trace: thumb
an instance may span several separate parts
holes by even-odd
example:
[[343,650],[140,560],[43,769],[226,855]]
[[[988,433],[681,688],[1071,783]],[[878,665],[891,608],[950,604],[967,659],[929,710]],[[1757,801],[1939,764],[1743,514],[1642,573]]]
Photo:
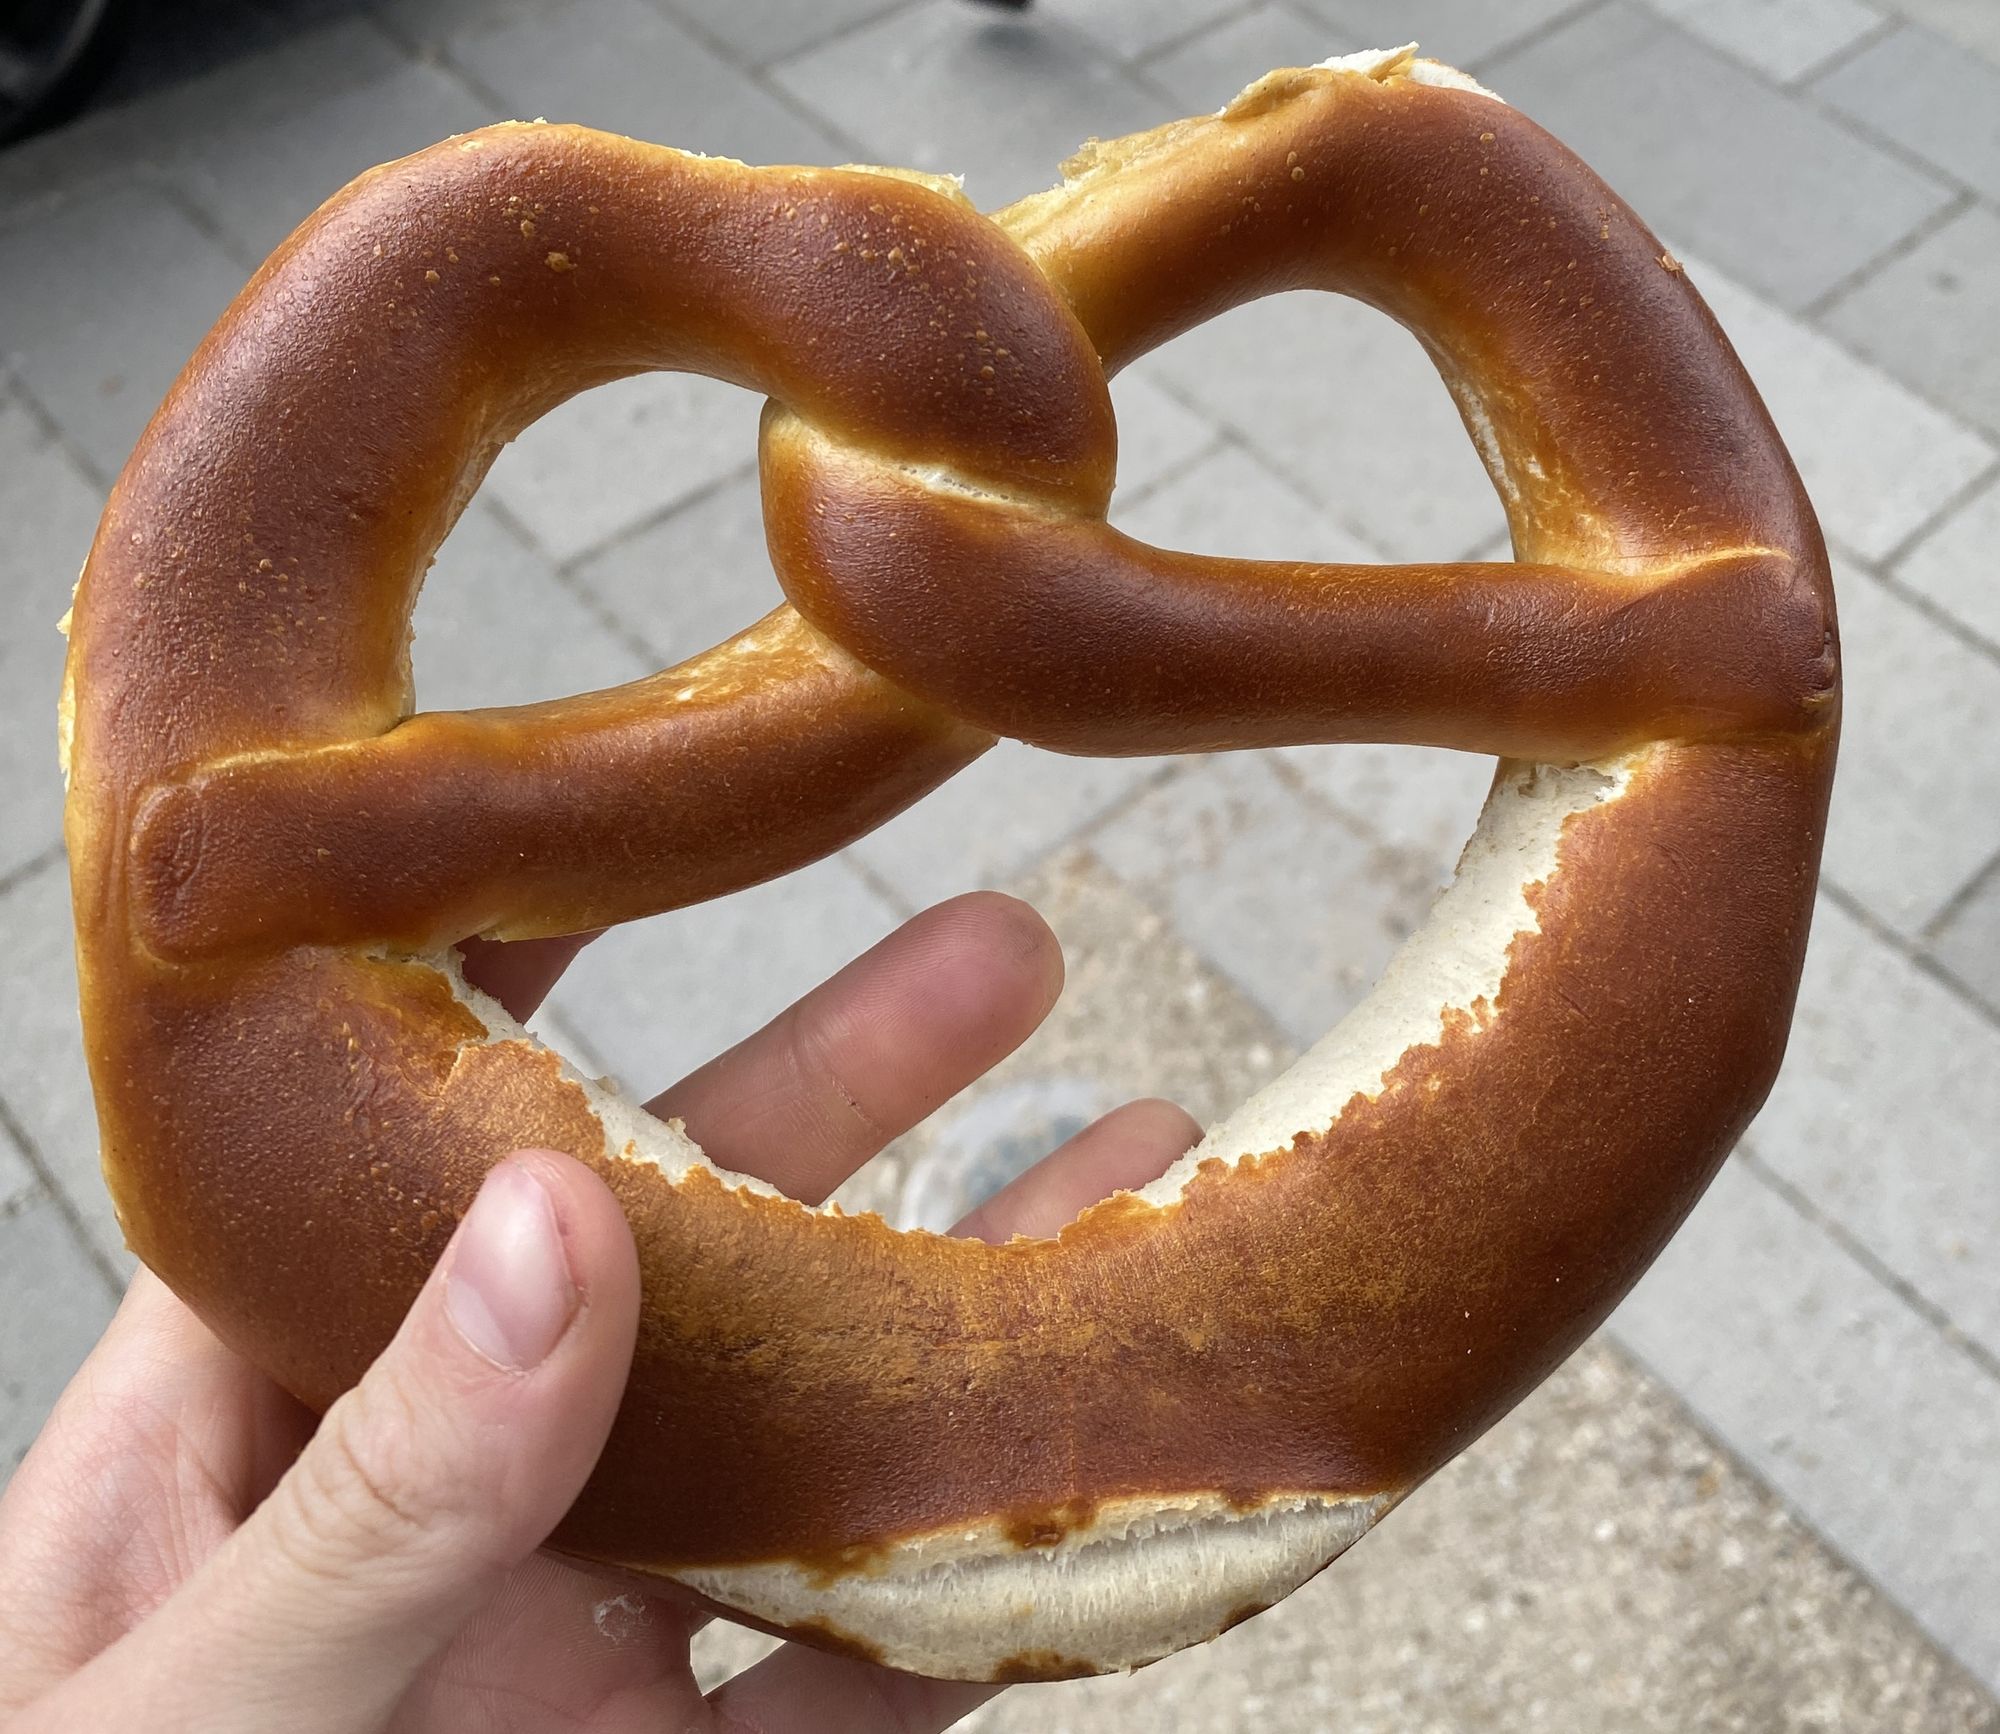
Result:
[[112,1702],[148,1704],[151,1726],[341,1734],[380,1727],[420,1669],[544,1539],[576,1497],[603,1447],[629,1370],[638,1313],[638,1268],[629,1230],[611,1192],[582,1164],[549,1152],[525,1152],[495,1166],[395,1338],[358,1385],[330,1408],[308,1447],[271,1496],[165,1607],[71,1683],[83,1688],[102,1663],[120,1664]]

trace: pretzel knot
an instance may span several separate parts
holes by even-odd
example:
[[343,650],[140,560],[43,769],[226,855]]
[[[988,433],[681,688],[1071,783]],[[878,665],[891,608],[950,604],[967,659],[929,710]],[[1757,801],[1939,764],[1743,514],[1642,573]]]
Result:
[[[132,1245],[227,1339],[311,1403],[330,1402],[388,1338],[489,1163],[524,1143],[573,1151],[617,1190],[638,1238],[648,1308],[623,1413],[562,1546],[678,1579],[751,1617],[934,1673],[990,1679],[1128,1666],[1200,1638],[1303,1581],[1531,1387],[1601,1319],[1685,1213],[1766,1093],[1783,1048],[1813,895],[1838,716],[1831,587],[1813,513],[1755,393],[1682,271],[1626,207],[1549,136],[1461,76],[1400,51],[1267,77],[1220,114],[1087,149],[1055,189],[983,218],[947,182],[885,170],[753,169],[563,127],[495,127],[372,172],[334,198],[263,267],[190,363],[119,480],[77,599],[66,698],[82,1002],[110,1182]],[[729,892],[838,848],[961,768],[1002,734],[1071,753],[1159,753],[1371,738],[1466,748],[1506,759],[1457,879],[1365,1005],[1152,1187],[1097,1204],[1055,1239],[988,1248],[810,1210],[708,1166],[692,1141],[581,1080],[458,978],[455,942],[576,932]],[[763,513],[787,605],[724,645],[632,686],[510,710],[420,714],[409,687],[408,620],[427,563],[502,443],[574,390],[644,368],[698,369],[764,393]],[[1508,509],[1514,562],[1386,567],[1201,558],[1150,547],[1107,526],[1116,439],[1106,374],[1228,306],[1309,286],[1361,297],[1413,330],[1437,365]],[[1333,379],[1326,413],[1367,416]]]

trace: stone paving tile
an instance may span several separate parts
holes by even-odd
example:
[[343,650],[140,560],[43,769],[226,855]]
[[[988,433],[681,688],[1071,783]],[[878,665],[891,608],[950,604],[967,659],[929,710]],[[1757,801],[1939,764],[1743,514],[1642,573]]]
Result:
[[1042,751],[1011,741],[1004,741],[902,814],[850,846],[848,853],[892,890],[910,910],[920,909],[962,892],[1004,885],[1082,831],[1174,761],[1160,758],[1076,758]]
[[1951,43],[1921,29],[1903,28],[1888,34],[1814,83],[1813,90],[1829,103],[1991,199],[2000,198],[2000,69],[1968,56]]
[[616,685],[652,671],[653,664],[630,642],[616,633],[488,508],[475,500],[447,539],[418,599],[411,656],[418,703],[426,711],[520,704]]
[[1207,30],[1146,64],[1146,77],[1172,95],[1180,111],[1190,114],[1213,112],[1248,85],[1276,68],[1309,65],[1355,48],[1376,46],[1325,20],[1283,4],[1266,4]]
[[77,1002],[67,868],[59,859],[19,880],[0,895],[0,955],[8,959],[9,1039],[0,1045],[0,1095],[57,1185],[80,1215],[97,1250],[121,1270],[132,1266],[99,1170],[97,1125],[83,1053]]
[[40,1183],[25,1155],[5,1127],[0,1125],[0,1218],[4,1218],[40,1188]]
[[1511,0],[1500,6],[1489,0],[1298,0],[1305,10],[1318,14],[1342,30],[1358,48],[1392,47],[1414,40],[1425,55],[1466,69],[1544,27],[1574,7],[1577,0]]
[[130,179],[138,156],[134,149],[138,131],[130,118],[136,113],[152,114],[152,104],[138,103],[89,112],[59,128],[0,148],[0,245],[6,245],[4,230],[27,215],[50,210],[82,191]]
[[1111,515],[1115,523],[1133,500],[1150,489],[1163,476],[1186,463],[1216,441],[1220,432],[1212,421],[1185,406],[1162,385],[1151,357],[1144,357],[1113,379],[1111,389],[1118,430],[1117,486]]
[[1677,25],[1770,78],[1792,83],[1884,24],[1883,14],[1858,0],[1646,0],[1652,9],[1667,16]]
[[2000,867],[1990,866],[1974,890],[1935,927],[1925,949],[1980,997],[1995,1015],[2000,1017]]
[[1243,754],[1200,759],[1088,835],[1088,847],[1170,919],[1177,930],[1301,1045],[1314,1041],[1357,1002],[1428,909],[1437,888],[1423,861],[1383,847],[1281,778],[1263,755]]
[[[286,39],[265,28],[250,39],[238,37],[234,55],[223,63],[160,78],[155,89],[121,98],[108,86],[85,114],[58,129],[9,146],[0,156],[0,210],[47,205],[96,183],[177,164],[187,150],[199,150],[211,130],[232,128],[245,106],[258,110],[257,151],[287,155],[296,170],[301,160],[271,134],[290,102],[306,113],[349,86],[391,73],[403,60],[387,37],[356,20],[343,20],[324,30],[309,29]],[[160,44],[133,45],[132,54],[156,51]]]
[[44,1199],[10,1216],[0,1217],[0,1487],[4,1484],[40,1430],[50,1407],[108,1322],[115,1303],[108,1285],[51,1199]]
[[106,479],[116,475],[145,424],[198,342],[242,285],[245,270],[158,190],[125,185],[50,210],[0,234],[0,304],[9,316],[0,338],[21,379]]
[[1769,1187],[1734,1160],[1611,1321],[1610,1332],[1675,1389],[1699,1418],[1835,1546],[1850,1556],[1968,1666],[1989,1681],[2000,1681],[2000,1558],[1989,1539],[2000,1532],[2000,1384]]
[[1684,261],[1691,279],[1715,312],[1767,404],[1797,464],[1828,536],[1877,560],[1890,553],[1996,461],[1994,446],[1843,348],[1743,289],[1704,261]]
[[574,559],[721,480],[755,457],[757,421],[763,401],[754,394],[701,375],[659,372],[642,374],[583,392],[528,427],[497,461],[483,485],[558,563]]
[[643,1100],[758,1028],[798,997],[899,925],[902,914],[863,882],[846,863],[835,859],[725,899],[617,928],[585,950],[548,1003],[587,1051],[571,1055],[582,1066],[603,1066],[635,1100]]
[[1902,584],[1948,612],[2000,651],[2000,480],[1985,487],[1910,550],[1896,565],[1895,575]]
[[1242,447],[1231,444],[1213,452],[1119,515],[1119,528],[1155,545],[1191,553],[1224,555],[1247,559],[1331,562],[1374,562],[1379,557],[1374,549]]
[[657,143],[760,163],[821,163],[842,161],[847,153],[674,21],[642,0],[577,0],[561,9],[528,11],[491,27],[472,27],[449,39],[450,57],[515,110],[515,117],[578,122]]
[[1633,4],[1613,3],[1584,12],[1564,26],[1481,68],[1481,78],[1572,147],[1672,245],[1699,251],[1783,305],[1798,309],[1826,292],[1946,205],[1950,189],[1762,82],[1743,67]]
[[1036,9],[1088,33],[1116,55],[1129,60],[1139,58],[1172,41],[1241,9],[1242,0],[1036,0]]
[[1090,38],[1060,21],[1008,16],[958,0],[933,0],[778,64],[773,73],[783,87],[851,139],[873,160],[932,172],[964,173],[967,194],[984,209],[1057,184],[1061,162],[1090,136],[1112,137],[1174,118],[1169,107],[1138,83]]
[[1472,832],[1493,781],[1496,760],[1480,755],[1427,747],[1366,743],[1284,749],[1278,757],[1322,799],[1391,848],[1419,861],[1434,884],[1447,883]]
[[817,0],[810,6],[797,5],[796,0],[670,0],[674,9],[749,64],[762,65],[820,42],[895,7],[901,0]]
[[[504,116],[437,67],[406,60],[391,50],[379,31],[351,19],[301,37],[266,56],[245,59],[204,81],[210,100],[202,124],[184,129],[176,139],[171,176],[242,248],[247,260],[260,260],[321,202],[364,170]],[[365,78],[356,76],[362,66],[375,68]],[[337,81],[325,76],[331,68],[341,69]]]
[[1955,41],[1996,65],[2000,65],[2000,9],[1989,0],[1892,0],[1897,12]]
[[1346,298],[1307,291],[1273,296],[1222,315],[1155,352],[1150,365],[1187,400],[1235,431],[1261,456],[1391,559],[1442,560],[1462,557],[1504,529],[1504,515],[1449,396],[1415,339],[1385,316]]
[[572,578],[646,642],[658,667],[669,666],[715,645],[750,625],[784,600],[766,551],[758,479],[753,471],[734,478],[576,565]]
[[1992,339],[2000,324],[2000,215],[1976,204],[1845,293],[1828,311],[1825,324],[1853,347],[1991,435],[2000,436],[2000,347]]
[[65,643],[56,629],[89,548],[101,507],[99,489],[43,431],[25,407],[11,395],[0,395],[0,520],[9,532],[0,546],[0,815],[0,878],[10,874],[60,841],[63,792],[56,753],[56,713]]
[[1914,937],[2000,848],[2000,754],[1970,746],[2000,740],[2000,664],[1962,644],[1907,602],[1853,567],[1835,567],[1842,630],[1846,709],[1825,857],[1825,874],[1896,931]]
[[470,29],[497,26],[528,17],[558,13],[568,0],[363,0],[371,13],[399,38],[410,41],[426,52],[443,48],[452,37]]
[[2000,1165],[1993,1162],[1995,1127],[2000,1124],[2000,1027],[1883,942],[1830,900],[1821,900],[1784,1071],[1749,1137],[1761,1159],[2000,1361],[2000,1286],[1993,1282],[1990,1259],[2000,1240]]

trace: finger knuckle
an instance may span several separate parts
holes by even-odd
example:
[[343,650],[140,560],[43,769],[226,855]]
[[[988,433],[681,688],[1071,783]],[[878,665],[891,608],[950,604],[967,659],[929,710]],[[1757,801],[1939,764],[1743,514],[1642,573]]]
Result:
[[363,1385],[340,1400],[328,1412],[312,1445],[295,1468],[277,1537],[283,1549],[306,1574],[330,1578],[344,1575],[355,1561],[425,1551],[434,1544],[436,1530],[416,1467],[418,1428],[408,1400],[393,1387]]

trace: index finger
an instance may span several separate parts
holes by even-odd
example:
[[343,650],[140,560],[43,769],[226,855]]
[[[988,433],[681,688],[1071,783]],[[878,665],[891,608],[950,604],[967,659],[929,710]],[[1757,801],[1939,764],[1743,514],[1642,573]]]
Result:
[[1062,989],[1062,955],[1053,933],[1029,905],[998,893],[982,892],[951,899],[912,919],[749,1038],[708,1063],[647,1105],[656,1115],[681,1118],[712,1162],[758,1176],[803,1202],[816,1203],[868,1158],[1012,1052],[1043,1021]]

